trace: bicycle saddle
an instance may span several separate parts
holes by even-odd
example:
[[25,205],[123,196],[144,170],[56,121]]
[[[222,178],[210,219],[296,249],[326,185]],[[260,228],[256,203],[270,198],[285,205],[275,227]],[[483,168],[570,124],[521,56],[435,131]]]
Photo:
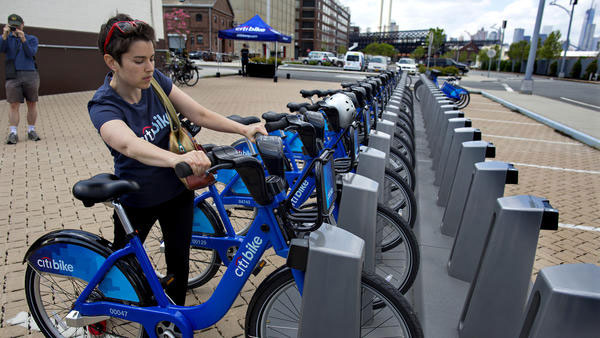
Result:
[[252,116],[242,117],[238,115],[229,115],[231,116],[227,116],[227,118],[232,120],[241,124],[248,125],[260,122],[260,120],[258,117]]
[[286,168],[289,168],[289,163],[286,167],[286,158],[283,151],[283,147],[282,138],[275,136],[262,136],[256,138],[256,146],[266,168],[270,175],[275,175],[285,179],[284,173]]
[[75,197],[83,202],[85,207],[90,207],[97,203],[105,202],[119,197],[124,194],[137,191],[141,188],[137,182],[129,180],[122,180],[113,174],[103,173],[94,176],[90,179],[78,181],[73,187],[72,192]]
[[366,95],[366,89],[362,87],[354,86],[349,88],[355,95],[358,102],[358,107],[365,107],[366,103],[365,101]]
[[308,98],[313,96],[317,94],[320,90],[316,89],[312,90],[301,89],[303,90],[300,90],[300,93],[303,98]]
[[344,82],[340,84],[342,88],[348,88],[356,85],[356,83],[348,82]]
[[271,111],[269,111],[267,112],[262,114],[262,118],[266,121],[269,122],[273,122],[278,121],[288,115],[287,113],[279,113]]
[[290,111],[291,112],[296,112],[298,111],[303,107],[307,108],[312,105],[308,102],[297,103],[291,102],[286,105],[286,106]]

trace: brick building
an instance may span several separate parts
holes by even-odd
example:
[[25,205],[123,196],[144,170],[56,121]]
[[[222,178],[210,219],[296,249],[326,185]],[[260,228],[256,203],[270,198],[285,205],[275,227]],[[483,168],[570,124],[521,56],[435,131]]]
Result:
[[170,48],[184,48],[190,51],[194,51],[198,50],[211,52],[232,53],[234,49],[233,41],[229,40],[218,40],[218,30],[233,28],[234,13],[229,0],[163,0],[163,14],[171,13],[175,10],[183,9],[184,13],[189,17],[185,18],[185,33],[181,28],[178,33],[176,29],[168,29],[169,25],[166,19],[164,24],[166,37]]
[[297,56],[306,56],[311,50],[337,52],[340,47],[347,47],[349,41],[348,37],[350,29],[350,15],[349,8],[342,6],[335,0],[300,0],[296,2],[296,29],[295,40]]

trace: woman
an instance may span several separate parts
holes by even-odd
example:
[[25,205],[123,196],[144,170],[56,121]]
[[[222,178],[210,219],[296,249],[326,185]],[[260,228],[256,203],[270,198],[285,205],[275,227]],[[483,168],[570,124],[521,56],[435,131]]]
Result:
[[[169,125],[168,115],[158,96],[151,87],[151,78],[155,78],[178,111],[194,123],[213,130],[239,134],[251,139],[257,133],[267,134],[262,125],[246,126],[235,122],[205,108],[172,84],[170,79],[154,68],[154,45],[155,37],[153,28],[144,22],[135,20],[124,14],[119,14],[102,25],[98,40],[98,46],[110,71],[88,105],[91,120],[114,157],[115,174],[120,178],[137,181],[141,187],[140,191],[122,196],[121,201],[132,224],[144,241],[152,226],[158,219],[163,233],[168,274],[174,276],[174,280],[167,288],[167,293],[177,305],[184,305],[189,268],[189,257],[193,212],[193,192],[186,189],[176,176],[173,169],[177,163],[184,161],[190,165],[195,175],[203,175],[211,163],[202,151],[194,151],[179,155],[168,151]],[[127,242],[119,218],[114,214],[114,248],[122,248]]]

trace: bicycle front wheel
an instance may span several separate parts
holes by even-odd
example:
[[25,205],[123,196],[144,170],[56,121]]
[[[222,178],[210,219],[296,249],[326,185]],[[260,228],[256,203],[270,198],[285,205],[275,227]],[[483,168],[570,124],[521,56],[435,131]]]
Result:
[[195,69],[189,69],[186,74],[184,80],[185,80],[185,84],[189,86],[193,86],[198,83],[199,78],[199,74],[198,70],[194,68]]
[[[247,336],[267,338],[274,337],[296,337],[298,332],[301,306],[301,297],[290,270],[278,273],[274,278],[267,278],[260,285],[254,294],[248,308],[245,327]],[[361,280],[362,310],[361,315],[368,314],[368,318],[361,318],[361,328],[360,337],[423,337],[422,330],[414,312],[400,292],[384,280],[376,275],[363,273]]]
[[[39,272],[28,265],[25,276],[25,291],[28,305],[32,315],[40,331],[47,337],[96,337],[100,336],[113,337],[142,337],[144,330],[141,324],[117,318],[110,317],[106,320],[83,327],[70,327],[65,320],[72,308],[73,304],[88,284],[77,278],[44,272]],[[103,296],[99,290],[95,288],[90,297],[94,300],[103,300]]]
[[384,177],[384,197],[385,205],[395,211],[412,229],[416,220],[417,208],[416,200],[414,194],[410,188],[400,176],[391,169],[387,168],[386,167]]

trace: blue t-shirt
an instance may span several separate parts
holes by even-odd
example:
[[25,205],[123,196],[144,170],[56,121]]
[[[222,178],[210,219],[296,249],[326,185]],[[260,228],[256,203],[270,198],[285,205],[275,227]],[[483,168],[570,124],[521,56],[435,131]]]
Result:
[[6,53],[7,59],[15,61],[15,68],[19,71],[32,71],[36,70],[34,57],[38,49],[38,38],[32,35],[25,34],[26,42],[24,43],[12,34],[9,34],[6,41],[0,38],[0,52]]
[[[166,111],[158,96],[151,87],[147,89],[143,89],[140,101],[134,104],[127,103],[110,85],[113,73],[109,73],[106,77],[104,83],[96,92],[92,99],[87,105],[92,123],[98,131],[105,122],[112,120],[123,120],[137,136],[163,149],[168,149],[170,129],[169,119]],[[134,159],[128,157],[109,147],[114,160],[115,175],[122,179],[127,179],[137,181],[141,188],[138,192],[124,195],[121,199],[122,204],[133,207],[151,207],[170,200],[186,189],[177,177],[173,169],[146,165]],[[172,81],[159,71],[155,70],[154,77],[167,95],[169,95],[172,87]]]

